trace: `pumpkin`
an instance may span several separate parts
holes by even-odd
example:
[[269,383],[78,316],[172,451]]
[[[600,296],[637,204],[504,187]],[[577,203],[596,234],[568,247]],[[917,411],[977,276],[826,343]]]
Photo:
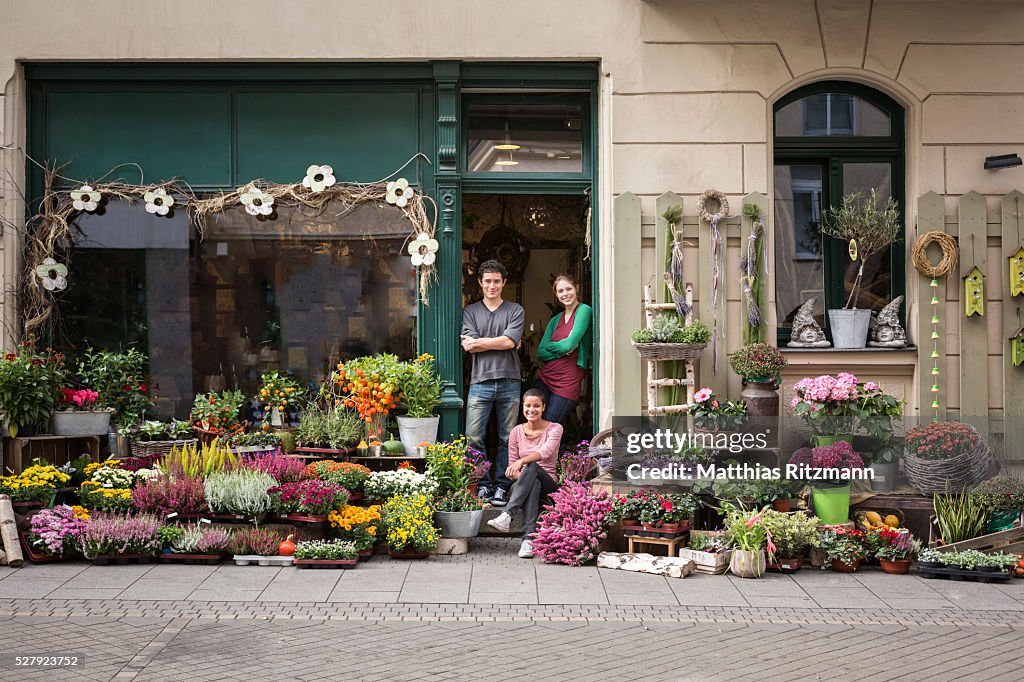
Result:
[[885,517],[884,522],[885,525],[891,528],[898,528],[900,525],[900,520],[897,516],[890,514]]
[[865,512],[865,516],[871,524],[877,524],[882,522],[882,518],[878,512],[872,511]]
[[296,546],[294,542],[294,535],[290,534],[279,546],[278,551],[280,556],[293,556],[295,552]]

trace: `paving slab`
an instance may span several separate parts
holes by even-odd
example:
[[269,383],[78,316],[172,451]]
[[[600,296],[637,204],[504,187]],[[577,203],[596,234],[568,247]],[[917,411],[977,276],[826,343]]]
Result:
[[471,590],[466,603],[473,604],[539,604],[538,595],[534,592],[484,592]]
[[835,588],[827,588],[807,589],[806,593],[815,603],[824,608],[882,608],[886,606],[885,602],[874,593],[866,588],[862,587],[849,587]]
[[407,581],[400,593],[398,601],[404,603],[467,603],[469,595],[469,587],[468,582],[455,582],[447,583],[439,582]]
[[110,600],[117,599],[124,590],[122,587],[103,587],[95,588],[66,583],[46,595],[47,599],[57,600],[62,599],[87,599]]
[[471,580],[471,591],[530,593],[535,595],[537,590],[537,579],[533,564],[527,564],[514,569],[484,565],[473,566]]
[[612,605],[679,605],[679,600],[669,588],[667,592],[657,592],[653,591],[637,592],[626,592],[606,591],[608,603]]
[[283,570],[278,573],[259,597],[259,601],[290,601],[298,599],[305,601],[322,602],[328,598],[343,575],[350,570],[354,571],[358,568],[343,570],[315,569],[305,569]]
[[91,566],[75,576],[75,582],[93,588],[119,588],[123,590],[155,568],[156,564],[140,564],[133,565]]
[[672,580],[667,583],[681,605],[704,606],[739,606],[744,607],[749,605],[748,601],[736,586],[722,576],[696,575],[692,574],[683,579]]
[[58,589],[68,581],[68,577],[58,578],[40,578],[31,580],[9,579],[0,582],[0,598],[41,598]]

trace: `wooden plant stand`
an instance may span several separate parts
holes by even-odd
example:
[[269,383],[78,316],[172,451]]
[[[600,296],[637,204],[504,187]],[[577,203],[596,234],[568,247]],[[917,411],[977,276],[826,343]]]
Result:
[[[672,414],[687,414],[694,403],[695,387],[695,373],[693,360],[673,360],[647,359],[647,395],[648,415],[652,416]],[[657,311],[667,310],[676,311],[675,303],[657,303],[652,285],[645,285],[644,290],[645,319],[647,328],[652,328]],[[687,397],[686,404],[658,405],[658,389],[678,386],[686,386]],[[685,378],[658,378],[658,366],[659,362],[683,362],[685,367]],[[685,289],[685,297],[692,310],[685,320],[686,326],[693,322],[692,306],[693,302],[693,284],[687,283]]]
[[632,554],[636,552],[637,545],[655,545],[666,546],[669,557],[677,557],[679,553],[679,548],[682,543],[684,546],[689,536],[689,530],[683,530],[671,532],[647,531],[640,531],[643,535],[636,534],[628,528],[623,528],[624,534],[628,540],[628,553]]
[[98,462],[100,455],[100,436],[70,436],[42,435],[42,436],[3,438],[4,454],[3,471],[11,470],[15,475],[21,473],[34,458],[39,458],[55,467],[59,467],[87,453],[93,462]]

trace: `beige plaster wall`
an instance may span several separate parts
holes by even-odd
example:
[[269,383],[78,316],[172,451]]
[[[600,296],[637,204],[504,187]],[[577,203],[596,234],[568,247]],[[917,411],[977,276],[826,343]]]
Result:
[[[954,214],[956,196],[972,188],[988,196],[995,210],[997,195],[1024,184],[1023,171],[986,172],[980,169],[985,154],[1024,151],[1024,71],[1018,68],[1024,53],[1024,2],[989,0],[437,0],[433,2],[360,0],[344,2],[183,0],[160,7],[124,0],[72,3],[0,0],[0,84],[4,84],[0,137],[4,145],[0,186],[0,215],[16,223],[25,211],[19,195],[23,163],[16,148],[24,141],[24,94],[18,64],[23,61],[146,60],[363,61],[457,59],[480,60],[600,60],[603,74],[600,112],[601,224],[605,245],[612,224],[611,197],[630,190],[642,200],[645,272],[653,272],[654,197],[671,189],[684,197],[685,214],[693,215],[696,195],[710,186],[728,193],[738,210],[741,195],[755,190],[771,195],[771,109],[774,101],[797,86],[824,78],[847,78],[880,87],[908,109],[907,205],[912,212],[917,195],[930,190],[946,196]],[[630,331],[615,328],[613,310],[639,304],[640,292],[615,291],[612,263],[603,260],[604,339]],[[11,230],[3,231],[3,282],[11,284],[16,250]],[[738,298],[731,294],[730,318],[739,319]],[[611,358],[606,354],[600,377],[611,378]],[[604,404],[600,421],[608,421],[612,407]],[[12,319],[9,302],[4,308],[5,323]]]

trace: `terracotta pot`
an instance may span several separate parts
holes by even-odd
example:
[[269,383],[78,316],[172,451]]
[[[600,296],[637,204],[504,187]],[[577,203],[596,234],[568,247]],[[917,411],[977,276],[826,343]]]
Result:
[[621,520],[622,527],[635,527],[640,525],[639,520],[634,518],[625,518]]
[[661,527],[661,530],[670,532],[674,532],[678,531],[680,527],[680,523],[672,523],[664,522]]
[[784,513],[787,513],[791,511],[792,504],[790,499],[777,499],[772,501],[772,508],[776,511]]
[[389,556],[396,559],[425,559],[430,556],[431,552],[418,552],[413,549],[408,548],[400,550],[394,550],[389,545],[388,550]]
[[774,570],[784,573],[794,573],[801,568],[804,560],[803,558],[778,558],[775,563],[768,563],[768,568]]
[[773,417],[779,415],[779,401],[778,386],[774,380],[770,379],[766,380],[759,378],[744,378],[744,387],[739,397],[746,401],[748,415],[754,417]]
[[911,561],[907,559],[891,561],[883,558],[878,558],[883,571],[890,574],[908,574]]
[[832,571],[850,573],[855,572],[859,566],[860,560],[857,560],[851,564],[837,560],[831,560],[831,567]]

